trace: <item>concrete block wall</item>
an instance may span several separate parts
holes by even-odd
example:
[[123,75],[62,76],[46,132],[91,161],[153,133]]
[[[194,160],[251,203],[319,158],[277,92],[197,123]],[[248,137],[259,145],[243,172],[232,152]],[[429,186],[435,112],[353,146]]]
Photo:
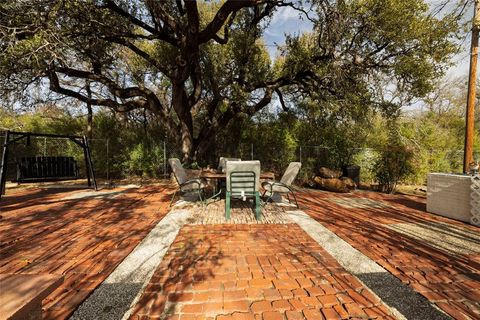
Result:
[[471,195],[471,177],[467,175],[450,174],[440,173],[429,173],[427,179],[427,211],[433,213],[458,220],[470,223],[471,215],[471,203],[470,199]]

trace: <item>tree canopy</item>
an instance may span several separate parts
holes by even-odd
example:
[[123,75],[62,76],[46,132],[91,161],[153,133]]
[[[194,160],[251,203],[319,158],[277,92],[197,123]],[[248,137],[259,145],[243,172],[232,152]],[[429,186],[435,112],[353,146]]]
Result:
[[[278,102],[285,110],[303,105],[308,114],[318,117],[331,117],[338,121],[358,118],[370,108],[385,106],[374,84],[378,79],[401,89],[411,97],[422,97],[432,89],[432,81],[441,75],[451,56],[457,49],[453,40],[460,26],[456,10],[442,16],[433,12],[423,0],[317,0],[297,2],[278,0],[230,0],[209,2],[178,0],[173,1],[137,0],[5,0],[0,5],[0,81],[4,98],[10,93],[28,95],[28,88],[34,85],[46,86],[56,94],[94,105],[107,107],[121,113],[143,108],[152,113],[173,139],[180,142],[184,160],[191,161],[205,153],[217,133],[239,116],[251,117],[278,98]],[[272,62],[263,39],[265,29],[279,7],[292,6],[306,19],[310,19],[314,26],[312,32],[288,37],[279,55]]]

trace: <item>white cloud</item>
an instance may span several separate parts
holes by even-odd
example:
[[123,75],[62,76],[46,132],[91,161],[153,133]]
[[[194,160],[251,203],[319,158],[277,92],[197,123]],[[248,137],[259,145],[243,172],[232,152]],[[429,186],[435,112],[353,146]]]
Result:
[[299,18],[299,12],[291,7],[286,6],[288,7],[281,7],[278,11],[274,13],[274,16],[271,23],[274,24],[280,24],[290,20],[298,20]]
[[267,37],[271,37],[276,38],[282,36],[282,33],[280,33],[273,30],[275,29],[268,28],[265,30],[265,34]]

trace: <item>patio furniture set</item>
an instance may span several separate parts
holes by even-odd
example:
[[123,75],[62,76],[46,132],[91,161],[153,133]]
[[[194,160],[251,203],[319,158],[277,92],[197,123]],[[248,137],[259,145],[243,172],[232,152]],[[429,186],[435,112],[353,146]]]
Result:
[[[261,206],[265,203],[269,202],[275,194],[282,195],[286,195],[290,203],[290,193],[293,197],[297,208],[298,204],[292,185],[301,167],[301,162],[294,162],[290,163],[280,181],[274,181],[274,174],[270,172],[261,172],[261,164],[259,160],[246,161],[236,158],[230,158],[220,157],[217,170],[210,170],[202,171],[198,177],[192,179],[188,179],[187,175],[179,159],[171,157],[168,161],[179,187],[173,195],[170,204],[171,206],[177,193],[187,194],[188,193],[196,193],[203,204],[208,206],[208,200],[219,198],[221,194],[225,194],[225,216],[228,221],[230,218],[231,204],[232,200],[241,200],[254,199],[255,205],[255,216],[258,221],[261,217]],[[210,198],[206,199],[204,193],[208,185],[207,180],[214,180],[214,190],[213,194]],[[264,190],[260,197],[260,188]],[[265,180],[260,186],[260,179]]]

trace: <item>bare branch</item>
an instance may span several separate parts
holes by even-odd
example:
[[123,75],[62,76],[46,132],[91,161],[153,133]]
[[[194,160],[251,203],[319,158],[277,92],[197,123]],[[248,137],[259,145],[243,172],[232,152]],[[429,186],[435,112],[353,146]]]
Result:
[[172,77],[172,73],[164,66],[160,64],[157,60],[153,58],[146,52],[142,50],[136,46],[131,42],[123,38],[110,36],[106,36],[102,38],[107,41],[119,44],[128,48],[135,53],[144,59],[153,66],[157,68],[158,70],[164,74],[169,77]]
[[146,99],[130,100],[123,103],[118,103],[111,99],[98,99],[90,98],[80,93],[70,89],[65,88],[60,85],[58,77],[54,71],[50,71],[47,76],[48,76],[50,83],[50,90],[66,96],[72,97],[80,101],[94,105],[102,106],[106,106],[111,108],[118,112],[127,112],[136,109],[145,107],[147,103]]
[[258,2],[255,0],[227,0],[221,7],[217,12],[214,18],[199,34],[199,43],[204,43],[214,38],[229,16],[231,14],[238,11],[243,8],[248,7],[252,7],[258,5]]
[[275,89],[275,91],[277,94],[279,98],[279,100],[283,110],[287,112],[288,110],[289,112],[289,109],[286,105],[284,101],[283,96],[280,90],[279,89]]
[[[163,40],[173,45],[178,46],[178,40],[174,38],[171,34],[163,30],[159,30],[151,26],[132,15],[120,7],[112,0],[106,0],[104,8],[110,9],[111,10],[130,21],[130,22],[139,27],[140,27],[151,34],[156,36],[154,38]],[[173,20],[173,18],[170,19]]]

